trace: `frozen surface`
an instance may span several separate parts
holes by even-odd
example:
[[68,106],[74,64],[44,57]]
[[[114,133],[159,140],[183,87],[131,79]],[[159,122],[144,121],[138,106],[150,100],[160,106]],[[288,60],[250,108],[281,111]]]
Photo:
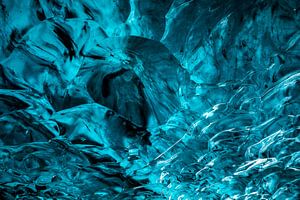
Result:
[[300,149],[299,140],[300,116],[300,0],[160,0],[1,0],[0,25],[0,175],[0,199],[93,199],[176,199],[180,200],[207,199],[279,199],[299,200],[300,188]]

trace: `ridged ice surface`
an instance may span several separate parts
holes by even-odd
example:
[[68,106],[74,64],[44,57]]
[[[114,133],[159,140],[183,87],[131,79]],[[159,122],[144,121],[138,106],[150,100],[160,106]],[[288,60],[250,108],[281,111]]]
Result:
[[251,200],[262,199],[295,200],[300,198],[300,148],[299,141],[300,119],[300,1],[294,0],[139,0],[1,0],[0,45],[0,199],[145,199],[176,199],[180,200],[207,199],[246,199]]

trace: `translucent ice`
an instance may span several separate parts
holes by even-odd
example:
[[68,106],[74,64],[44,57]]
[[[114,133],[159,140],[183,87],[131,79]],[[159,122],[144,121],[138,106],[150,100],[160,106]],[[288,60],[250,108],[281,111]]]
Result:
[[300,189],[300,149],[299,140],[300,118],[300,4],[298,0],[243,1],[237,0],[103,0],[99,1],[89,0],[2,0],[0,18],[1,34],[0,47],[0,199],[182,199],[299,199]]

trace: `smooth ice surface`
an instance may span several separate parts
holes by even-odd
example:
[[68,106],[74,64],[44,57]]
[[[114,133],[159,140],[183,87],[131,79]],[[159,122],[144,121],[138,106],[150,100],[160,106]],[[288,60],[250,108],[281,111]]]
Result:
[[180,200],[207,199],[291,199],[299,199],[300,171],[300,147],[299,143],[300,109],[300,0],[96,0],[1,0],[0,30],[0,199],[143,199],[176,199]]

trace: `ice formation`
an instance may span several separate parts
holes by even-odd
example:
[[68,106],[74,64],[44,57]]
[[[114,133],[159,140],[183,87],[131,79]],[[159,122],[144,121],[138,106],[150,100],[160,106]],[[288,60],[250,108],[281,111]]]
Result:
[[300,147],[299,143],[300,109],[300,0],[93,0],[1,0],[0,83],[0,199],[138,199],[176,199],[180,200],[241,199],[253,200],[258,199],[300,199]]

